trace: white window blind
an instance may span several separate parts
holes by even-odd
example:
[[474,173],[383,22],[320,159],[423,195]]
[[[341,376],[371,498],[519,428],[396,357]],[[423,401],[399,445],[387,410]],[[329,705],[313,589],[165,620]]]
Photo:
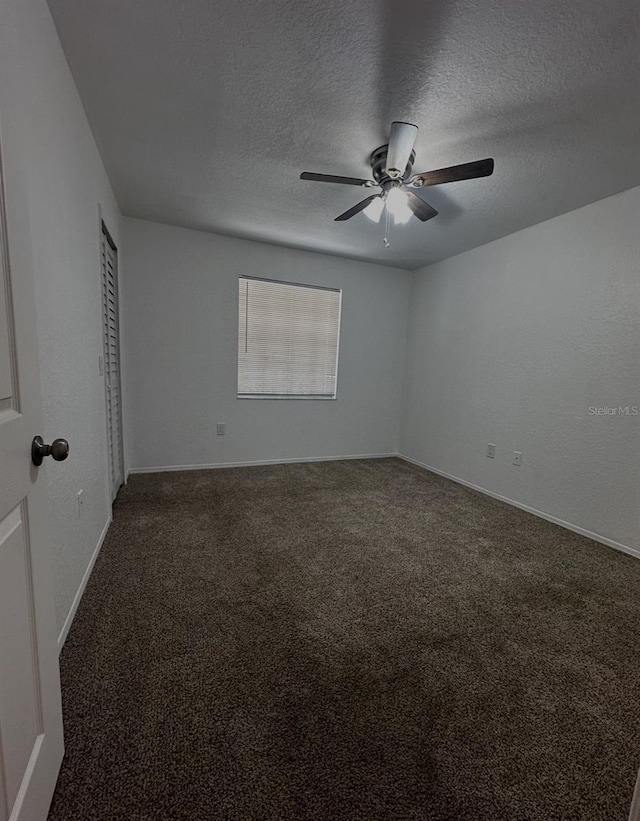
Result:
[[308,398],[335,399],[336,395],[341,295],[342,291],[240,276],[239,283],[238,375],[238,398]]

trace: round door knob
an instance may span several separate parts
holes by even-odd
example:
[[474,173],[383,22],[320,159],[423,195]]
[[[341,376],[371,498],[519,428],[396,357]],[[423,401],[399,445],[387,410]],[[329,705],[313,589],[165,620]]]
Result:
[[32,442],[31,454],[32,462],[35,466],[40,466],[45,456],[51,455],[55,461],[63,461],[69,456],[69,444],[67,440],[62,438],[55,439],[50,445],[45,444],[41,436],[35,436]]

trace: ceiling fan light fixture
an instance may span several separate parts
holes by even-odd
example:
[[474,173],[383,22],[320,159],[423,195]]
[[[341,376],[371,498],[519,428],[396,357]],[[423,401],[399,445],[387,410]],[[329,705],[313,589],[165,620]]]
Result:
[[394,216],[394,220],[395,224],[399,224],[404,225],[408,223],[412,216],[412,212],[407,207],[407,210],[402,212],[402,216]]
[[406,224],[412,216],[412,212],[409,206],[406,194],[398,187],[393,186],[388,192],[386,198],[386,206],[388,210],[393,217],[396,224]]
[[377,197],[364,209],[363,213],[371,220],[376,223],[380,221],[384,208],[384,202],[382,197]]

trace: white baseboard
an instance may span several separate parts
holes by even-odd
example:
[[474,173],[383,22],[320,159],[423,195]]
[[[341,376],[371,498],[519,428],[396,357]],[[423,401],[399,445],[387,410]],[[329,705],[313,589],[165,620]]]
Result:
[[321,457],[308,457],[286,458],[267,460],[250,461],[187,465],[175,465],[133,468],[129,469],[129,474],[153,473],[162,472],[217,469],[241,467],[319,462],[397,457],[398,453],[377,453],[375,454],[340,455]]
[[397,453],[398,457],[410,463],[462,485],[470,488],[532,514],[574,532],[589,538],[610,547],[640,559],[640,550],[623,544],[564,520],[502,495],[438,469],[403,454]]
[[64,644],[78,607],[86,587],[88,581],[112,520],[110,515],[101,533],[73,601],[63,625],[58,638],[58,653],[60,653]]

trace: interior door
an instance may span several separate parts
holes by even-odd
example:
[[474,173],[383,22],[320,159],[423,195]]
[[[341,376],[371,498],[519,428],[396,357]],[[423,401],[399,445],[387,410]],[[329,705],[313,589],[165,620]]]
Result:
[[28,214],[23,191],[24,183],[18,165],[5,162],[5,174],[0,163],[0,821],[45,821],[63,754],[62,719],[49,546],[47,535],[47,503],[42,470],[31,463],[31,446],[34,435],[42,433],[42,420]]
[[640,771],[638,775],[629,816],[629,821],[640,821]]
[[122,421],[120,375],[119,301],[118,288],[117,249],[104,223],[102,223],[101,262],[102,272],[103,314],[104,364],[108,446],[110,471],[111,499],[115,500],[118,491],[124,481],[124,462],[122,444]]

